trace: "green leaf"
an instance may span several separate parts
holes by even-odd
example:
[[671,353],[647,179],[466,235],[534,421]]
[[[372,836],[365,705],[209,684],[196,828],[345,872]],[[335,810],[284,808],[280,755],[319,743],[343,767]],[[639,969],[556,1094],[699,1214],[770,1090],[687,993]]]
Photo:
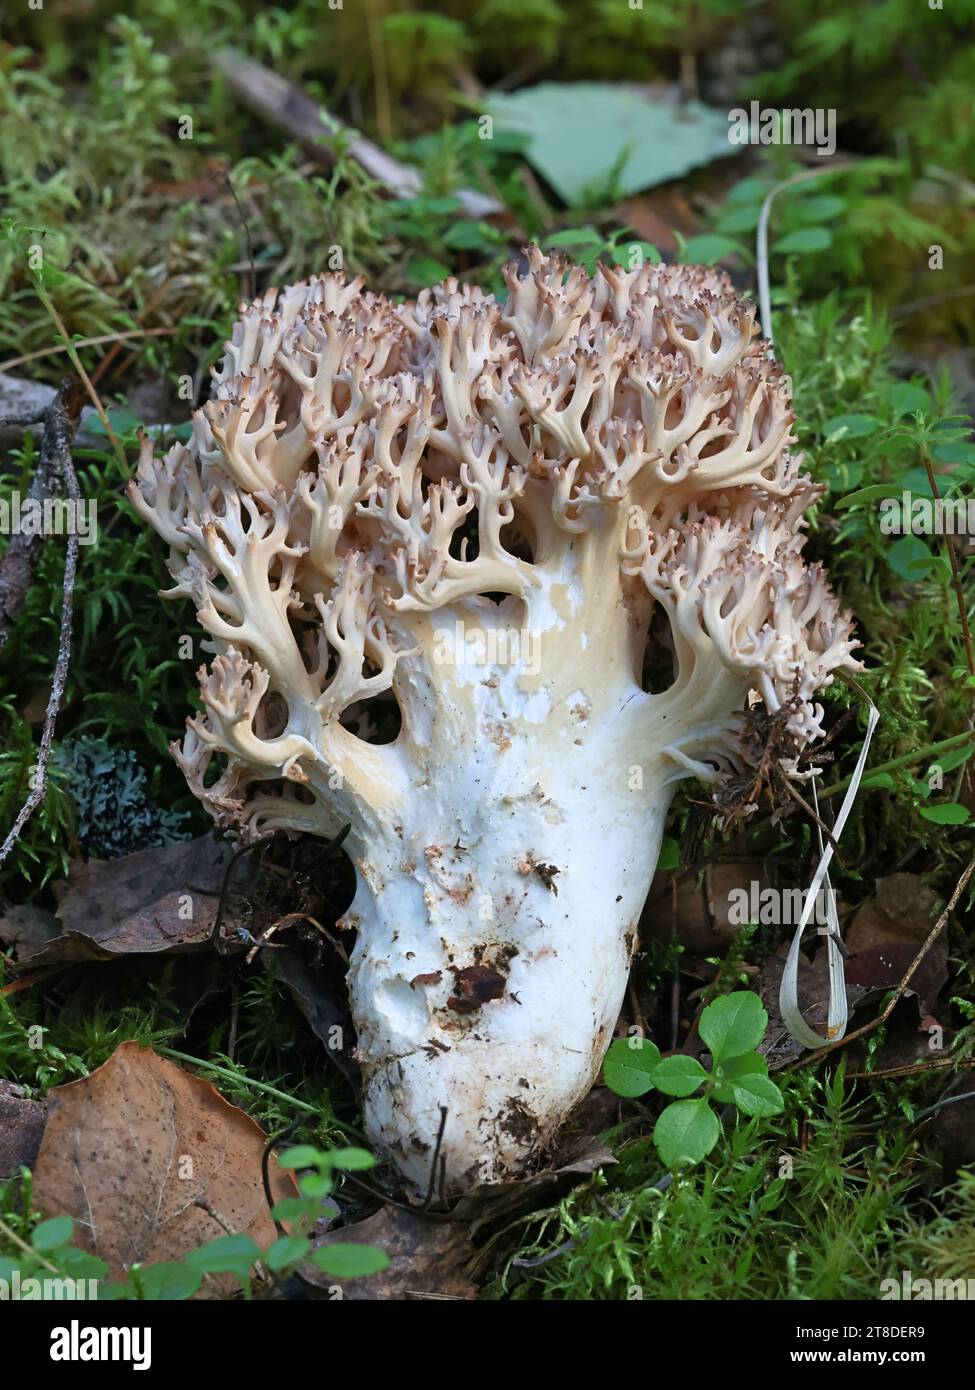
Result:
[[309,1259],[325,1273],[341,1279],[374,1275],[388,1268],[390,1261],[385,1252],[374,1247],[362,1244],[336,1242],[321,1247],[314,1251]]
[[834,195],[816,195],[796,200],[788,209],[791,216],[802,222],[815,222],[838,216],[846,207],[845,200]]
[[708,1078],[708,1074],[695,1057],[675,1055],[664,1059],[652,1070],[652,1082],[654,1087],[664,1094],[681,1097],[690,1096]]
[[832,234],[827,228],[816,226],[793,231],[774,243],[773,249],[778,253],[785,254],[796,253],[805,254],[817,252],[827,249],[832,243]]
[[[933,498],[934,494],[926,471],[922,468],[914,468],[903,472],[896,478],[896,485],[897,491],[893,495],[906,491],[924,498]],[[956,485],[950,477],[943,475],[936,475],[936,484],[939,491],[939,495],[944,496]]]
[[371,1153],[361,1148],[347,1147],[331,1150],[328,1156],[332,1165],[337,1168],[347,1171],[361,1171],[375,1168],[375,1159]]
[[704,234],[688,239],[684,261],[689,264],[711,264],[742,252],[742,248],[738,242],[727,236],[712,234]]
[[144,1299],[155,1301],[182,1301],[191,1298],[198,1290],[203,1280],[203,1271],[186,1263],[172,1262],[163,1262],[140,1269],[138,1279]]
[[[970,744],[952,750],[937,759],[935,764],[941,768],[942,773],[946,773],[960,766],[975,754],[975,745]],[[934,762],[931,767],[935,766]]]
[[700,1035],[711,1053],[715,1066],[755,1049],[764,1036],[768,1021],[768,1016],[758,996],[750,991],[740,991],[715,999],[702,1013],[699,1027]]
[[272,1272],[276,1273],[288,1266],[293,1265],[304,1258],[310,1248],[310,1242],[306,1237],[288,1236],[282,1236],[273,1242],[266,1253],[265,1261]]
[[727,114],[692,100],[677,104],[650,98],[645,90],[622,82],[544,82],[509,93],[490,93],[486,108],[494,118],[495,131],[515,130],[527,136],[525,159],[542,175],[568,207],[605,205],[607,193],[612,199],[629,196],[679,177],[690,170],[739,153],[729,140]]
[[[114,406],[107,411],[109,422],[114,433],[120,437],[134,437],[143,427],[143,422],[126,406]],[[107,436],[107,432],[101,418],[96,416],[86,423],[86,428],[90,433]]]
[[57,1261],[59,1269],[67,1276],[76,1279],[84,1279],[105,1280],[110,1270],[105,1261],[85,1251],[69,1246],[58,1251]]
[[921,817],[936,824],[947,825],[964,825],[971,819],[968,810],[965,806],[955,803],[937,803],[937,804],[920,808]]
[[605,1084],[616,1094],[626,1098],[633,1098],[643,1095],[652,1088],[651,1072],[660,1060],[659,1049],[648,1040],[635,1037],[630,1039],[618,1039],[611,1044],[603,1063],[603,1073]]
[[900,382],[895,384],[888,389],[888,399],[895,418],[899,418],[920,411],[927,411],[930,407],[930,395],[925,389],[912,383]]
[[747,1115],[766,1117],[780,1113],[784,1108],[784,1101],[778,1086],[767,1076],[756,1073],[744,1076],[730,1086],[733,1102],[741,1112]]
[[717,223],[715,229],[718,234],[728,234],[732,235],[752,232],[757,228],[760,212],[759,205],[737,207],[732,209],[721,217]]
[[261,1257],[261,1250],[252,1238],[244,1234],[237,1234],[220,1237],[188,1253],[184,1261],[195,1270],[208,1273],[232,1273],[243,1279],[247,1279],[253,1266]]
[[861,413],[852,413],[834,417],[824,425],[824,441],[829,444],[838,440],[865,437],[875,432],[880,426],[880,421],[872,415]]
[[868,502],[888,497],[900,497],[901,490],[892,484],[878,483],[862,488],[839,499],[833,505],[833,509],[837,511],[844,510],[860,502]]
[[605,244],[605,238],[591,227],[565,229],[546,238],[545,243],[546,248],[560,247],[597,246],[601,249]]
[[962,441],[937,445],[932,452],[933,459],[938,462],[951,465],[969,465],[975,462],[975,445]]
[[299,1189],[302,1194],[307,1197],[321,1198],[329,1194],[333,1188],[333,1181],[326,1173],[307,1173],[299,1181]]
[[318,1167],[322,1156],[321,1151],[311,1145],[299,1145],[288,1149],[278,1156],[278,1164],[282,1167],[288,1169],[294,1169]]
[[910,582],[916,582],[922,579],[929,570],[938,563],[922,538],[912,535],[906,535],[895,542],[890,548],[887,555],[888,564],[892,571],[900,577]]
[[423,287],[427,287],[445,279],[452,273],[449,267],[431,257],[422,257],[410,261],[405,269],[406,276],[413,283],[419,284]]
[[74,1226],[73,1219],[66,1215],[60,1215],[42,1222],[31,1232],[31,1246],[38,1252],[48,1252],[68,1243],[71,1238]]
[[658,1119],[653,1132],[653,1139],[662,1161],[670,1168],[686,1163],[691,1164],[701,1161],[714,1147],[720,1135],[720,1125],[707,1100],[703,1098],[677,1101],[668,1106]]
[[733,1058],[723,1066],[715,1068],[715,1081],[714,1098],[722,1104],[733,1103],[745,1114],[765,1116],[778,1113],[783,1109],[784,1103],[778,1086],[769,1079],[766,1059],[755,1051]]
[[680,862],[680,851],[677,843],[672,837],[665,837],[662,842],[656,870],[663,871],[670,870],[678,867]]
[[754,202],[759,204],[763,201],[769,185],[763,180],[755,177],[751,177],[742,180],[733,187],[728,194],[726,200],[728,204],[737,205]]
[[310,1203],[300,1197],[285,1198],[274,1204],[271,1210],[271,1215],[279,1221],[293,1221],[298,1220],[310,1211]]
[[633,250],[639,250],[643,262],[657,265],[661,263],[662,257],[657,247],[648,242],[640,240],[622,240],[613,247],[614,254],[619,258],[620,262],[630,268]]
[[497,239],[492,228],[487,223],[464,219],[455,223],[444,236],[444,244],[456,250],[480,250],[488,247]]
[[861,786],[864,789],[883,789],[890,790],[895,789],[896,783],[894,779],[890,774],[883,772],[877,772],[879,773],[869,774],[862,779]]

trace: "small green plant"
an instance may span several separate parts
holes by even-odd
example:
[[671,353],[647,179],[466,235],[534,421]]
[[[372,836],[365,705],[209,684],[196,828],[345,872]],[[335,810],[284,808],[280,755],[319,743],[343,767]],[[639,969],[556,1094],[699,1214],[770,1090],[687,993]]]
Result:
[[590,275],[594,274],[596,263],[602,260],[609,264],[618,264],[629,270],[635,270],[647,262],[658,265],[661,261],[660,252],[654,245],[631,234],[630,229],[622,227],[606,235],[588,225],[559,231],[545,238],[544,249],[562,251],[583,266]]
[[[131,1266],[124,1281],[107,1282],[108,1268],[104,1261],[72,1245],[75,1222],[63,1214],[34,1225],[26,1211],[16,1225],[0,1217],[0,1279],[23,1288],[28,1280],[38,1280],[38,1292],[30,1297],[63,1297],[55,1285],[49,1294],[42,1281],[54,1279],[90,1280],[99,1300],[178,1301],[194,1297],[206,1278],[230,1273],[237,1278],[245,1297],[251,1298],[255,1277],[266,1283],[265,1271],[278,1280],[292,1273],[300,1264],[311,1264],[337,1280],[373,1275],[389,1267],[388,1255],[374,1247],[354,1242],[335,1242],[313,1250],[309,1232],[323,1213],[323,1205],[334,1189],[336,1171],[361,1171],[374,1167],[374,1157],[363,1149],[345,1148],[322,1151],[308,1144],[289,1149],[279,1160],[284,1168],[306,1170],[298,1180],[300,1196],[281,1200],[272,1210],[277,1221],[290,1220],[293,1229],[263,1249],[251,1236],[241,1233],[224,1235],[191,1250],[181,1260]],[[29,1171],[22,1170],[29,1200]]]
[[608,1087],[621,1097],[636,1098],[653,1089],[679,1098],[665,1108],[655,1124],[653,1139],[661,1159],[671,1169],[703,1160],[715,1146],[720,1135],[720,1124],[711,1103],[732,1104],[746,1116],[766,1117],[780,1113],[785,1105],[779,1087],[769,1078],[766,1060],[755,1050],[764,1036],[769,1017],[755,993],[741,991],[718,998],[702,1011],[699,1026],[700,1036],[711,1052],[712,1068],[710,1074],[695,1057],[677,1054],[662,1059],[658,1048],[649,1040],[637,1037],[618,1040],[611,1045],[604,1063],[604,1078]]
[[288,1150],[279,1157],[281,1167],[293,1170],[305,1170],[298,1179],[299,1197],[285,1199],[275,1205],[272,1213],[278,1221],[288,1220],[293,1223],[292,1234],[279,1238],[270,1248],[266,1257],[269,1268],[277,1273],[280,1267],[291,1267],[306,1258],[324,1272],[336,1278],[360,1277],[379,1273],[389,1266],[388,1256],[376,1248],[358,1243],[336,1242],[312,1251],[309,1233],[314,1223],[322,1214],[322,1204],[334,1191],[336,1171],[362,1171],[375,1167],[375,1160],[369,1152],[361,1148],[347,1147],[324,1151],[310,1145],[299,1145]]

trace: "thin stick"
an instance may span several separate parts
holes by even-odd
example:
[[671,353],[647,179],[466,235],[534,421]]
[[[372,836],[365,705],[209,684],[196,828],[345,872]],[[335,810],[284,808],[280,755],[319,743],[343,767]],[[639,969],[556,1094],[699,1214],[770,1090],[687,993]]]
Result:
[[71,340],[66,326],[44,287],[39,280],[34,283],[37,294],[55,324],[65,343],[65,348],[70,360],[82,382],[105,430],[114,452],[124,471],[128,467],[124,451],[112,427],[106,410],[77,352],[75,345]]
[[879,1015],[868,1023],[850,1033],[811,1052],[785,1068],[787,1072],[821,1059],[836,1049],[873,1032],[885,1022],[904,993],[920,964],[940,934],[975,871],[975,858],[967,866],[957,884],[947,905],[922,944],[910,966]]
[[[420,1209],[421,1213],[427,1211],[433,1201],[437,1172],[437,1165],[440,1154],[448,1116],[448,1110],[446,1106],[440,1106],[441,1117],[431,1165],[430,1183],[426,1197]],[[441,1167],[441,1198],[443,1191],[443,1171]]]
[[958,1067],[968,1067],[975,1066],[975,1058],[962,1059],[947,1057],[928,1062],[921,1062],[867,1072],[846,1073],[846,1080],[864,1080],[920,1074],[930,1071]]
[[60,1272],[37,1251],[23,1240],[4,1220],[0,1219],[0,1231],[15,1245],[26,1253],[39,1261],[42,1266],[56,1276]]
[[[168,336],[176,334],[179,330],[179,326],[132,330],[116,333],[100,335],[74,341],[72,345],[76,350],[93,346],[118,342],[134,338]],[[60,345],[35,351],[0,363],[0,373],[5,373],[16,367],[32,361],[67,352],[67,345]]]
[[[70,660],[73,601],[79,546],[77,529],[67,536],[62,592],[62,606],[57,659],[30,791],[0,850],[0,866],[4,863],[18,839],[22,829],[44,797],[46,791],[48,762],[53,744],[55,723],[65,688]],[[69,499],[75,504],[76,515],[81,494],[71,458],[70,441],[75,423],[60,401],[73,394],[73,382],[66,380],[55,403],[64,421],[63,429],[56,436],[53,428],[45,431],[45,445],[51,435],[51,455],[58,475],[64,480]],[[51,422],[55,419],[52,406]]]
[[820,829],[828,843],[832,846],[836,860],[841,867],[845,867],[845,862],[842,857],[837,843],[832,833],[815,811],[796,790],[787,779],[784,787],[790,797],[799,805]]
[[762,205],[756,236],[756,254],[760,315],[763,335],[771,345],[773,340],[769,270],[768,231],[772,205],[779,194],[789,188],[801,183],[850,168],[851,161],[836,162],[828,167],[804,170],[777,184],[769,191]]
[[[403,163],[328,112],[324,112],[320,101],[276,73],[233,49],[220,49],[209,58],[211,63],[222,75],[230,89],[244,105],[303,145],[318,165],[334,166],[337,156],[337,141],[340,136],[345,153],[373,179],[399,198],[417,197],[422,191],[423,179],[419,169]],[[455,194],[463,216],[481,218],[504,210],[495,199],[476,189],[460,189]]]
[[233,185],[229,169],[221,169],[217,176],[226,186],[233,200],[244,233],[249,267],[249,292],[244,292],[243,297],[249,300],[256,296],[257,274],[252,240],[249,226],[241,204]]

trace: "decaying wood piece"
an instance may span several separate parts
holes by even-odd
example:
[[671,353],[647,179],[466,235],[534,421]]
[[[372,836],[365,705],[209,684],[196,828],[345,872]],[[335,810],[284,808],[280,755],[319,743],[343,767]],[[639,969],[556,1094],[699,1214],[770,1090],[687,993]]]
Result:
[[[213,65],[221,72],[232,90],[247,107],[303,144],[318,161],[328,165],[334,164],[335,152],[331,142],[340,134],[346,135],[348,153],[365,171],[399,198],[413,198],[422,192],[422,176],[418,170],[402,163],[331,114],[324,119],[321,104],[303,90],[267,68],[246,58],[234,49],[221,49],[212,58]],[[465,216],[484,217],[503,210],[501,203],[479,191],[464,189],[455,194]]]

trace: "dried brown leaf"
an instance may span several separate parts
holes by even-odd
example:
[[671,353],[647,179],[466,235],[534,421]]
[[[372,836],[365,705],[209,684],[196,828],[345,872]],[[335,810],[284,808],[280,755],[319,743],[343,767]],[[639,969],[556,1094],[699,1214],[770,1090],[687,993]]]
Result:
[[46,1120],[46,1107],[44,1103],[26,1098],[21,1087],[9,1081],[0,1079],[0,1180],[16,1175],[22,1166],[33,1168],[41,1142]]
[[207,944],[212,933],[229,850],[209,835],[189,841],[141,851],[108,861],[91,860],[76,867],[71,887],[60,901],[56,914],[62,928],[61,934],[29,955],[27,969],[80,961],[105,960],[132,954],[152,954],[199,949]]
[[390,1264],[387,1269],[373,1276],[342,1281],[311,1266],[301,1269],[302,1278],[315,1289],[325,1291],[340,1287],[344,1299],[358,1300],[473,1299],[477,1290],[464,1273],[474,1254],[468,1226],[455,1222],[432,1221],[422,1216],[387,1205],[365,1220],[328,1234],[316,1246],[349,1242],[377,1246],[389,1256]]
[[[229,1103],[213,1086],[135,1042],[126,1042],[92,1075],[49,1092],[49,1117],[34,1172],[34,1198],[45,1215],[67,1214],[75,1218],[77,1243],[103,1259],[118,1278],[133,1264],[178,1260],[195,1247],[229,1233],[247,1234],[264,1247],[276,1238],[262,1187],[261,1162],[266,1136],[253,1119]],[[220,1276],[205,1282],[200,1297],[230,1296],[238,1286],[232,1276]],[[271,1184],[275,1200],[295,1195],[293,1179],[271,1163]]]

